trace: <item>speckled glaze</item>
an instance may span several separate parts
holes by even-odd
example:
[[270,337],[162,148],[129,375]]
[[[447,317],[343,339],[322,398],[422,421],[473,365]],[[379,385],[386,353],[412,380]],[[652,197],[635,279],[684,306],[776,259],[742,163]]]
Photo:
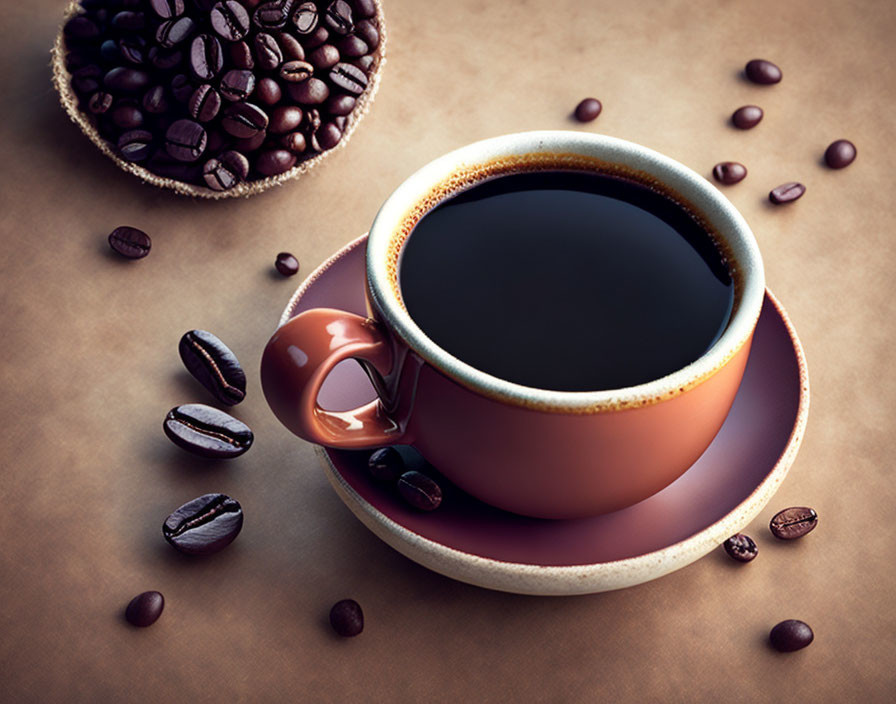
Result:
[[[764,294],[764,272],[756,241],[742,217],[710,183],[681,164],[639,145],[593,134],[556,131],[508,135],[470,145],[430,163],[403,183],[381,208],[370,231],[365,255],[369,317],[331,308],[309,311],[283,324],[270,339],[262,360],[262,385],[269,404],[280,420],[299,436],[330,448],[361,449],[402,442],[413,444],[454,483],[473,496],[505,510],[533,517],[563,519],[611,512],[643,500],[672,483],[706,450],[727,416],[741,381]],[[415,325],[402,304],[396,277],[401,248],[417,220],[442,199],[491,175],[520,170],[583,169],[622,174],[663,192],[686,206],[717,238],[736,280],[736,302],[729,325],[716,343],[695,362],[663,378],[630,388],[592,392],[562,392],[524,387],[479,371],[438,347]],[[380,400],[340,412],[324,411],[316,401],[328,372],[349,357],[360,360],[377,389]]]

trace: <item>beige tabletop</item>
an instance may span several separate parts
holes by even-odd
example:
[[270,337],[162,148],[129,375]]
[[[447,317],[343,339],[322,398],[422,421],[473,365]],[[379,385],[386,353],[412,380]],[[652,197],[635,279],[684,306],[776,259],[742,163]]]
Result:
[[[896,693],[893,418],[896,413],[894,274],[893,122],[896,111],[896,4],[890,1],[552,0],[386,0],[390,53],[376,103],[349,145],[309,177],[248,200],[203,203],[160,191],[122,173],[83,138],[62,112],[50,85],[48,56],[65,0],[4,1],[0,28],[0,268],[3,286],[0,453],[0,702],[380,701],[385,702],[885,702]],[[301,260],[303,275],[367,228],[381,201],[411,172],[438,155],[481,137],[538,128],[592,130],[648,145],[707,175],[718,160],[739,160],[750,168],[747,180],[724,191],[753,227],[763,252],[769,285],[788,310],[806,348],[813,402],[802,450],[781,490],[748,529],[760,546],[759,559],[739,567],[719,549],[688,567],[640,587],[585,597],[524,597],[476,588],[429,572],[383,544],[355,519],[328,485],[312,448],[280,427],[263,400],[257,371],[263,346],[298,281],[271,273],[275,253],[289,249]],[[198,462],[163,437],[161,419],[172,406],[209,398],[184,370],[175,349],[182,332],[195,328],[211,329],[232,347],[248,372],[248,399],[234,411],[257,435],[252,451],[231,463]],[[160,537],[164,516],[188,499],[214,490],[241,500],[247,518],[233,546],[208,561],[181,558]],[[776,509],[810,504],[821,516],[818,530],[796,543],[775,543],[766,526]],[[771,626],[785,618],[802,618],[815,628],[815,643],[794,655],[775,654],[764,642]],[[137,263],[111,255],[104,237],[121,223],[141,227],[154,237],[151,255]],[[162,590],[168,602],[160,622],[145,631],[129,627],[120,615],[131,596],[148,589]],[[340,641],[325,622],[331,604],[346,596],[361,602],[368,622],[360,638]],[[768,57],[783,67],[784,82],[772,87],[751,86],[738,75],[746,60]],[[820,157],[828,143],[844,136],[858,145],[858,161],[841,172],[822,167]],[[807,184],[803,200],[782,209],[767,204],[768,189],[792,179]],[[746,133],[726,124],[732,110],[748,102],[762,105],[767,117]],[[604,101],[598,121],[581,127],[568,118],[576,102],[591,94]]]

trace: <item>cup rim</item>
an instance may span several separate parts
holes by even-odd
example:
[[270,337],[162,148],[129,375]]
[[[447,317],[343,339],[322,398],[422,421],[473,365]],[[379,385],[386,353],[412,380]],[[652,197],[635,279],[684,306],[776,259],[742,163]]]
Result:
[[[366,254],[367,293],[372,307],[398,337],[431,366],[468,389],[500,402],[537,410],[566,413],[590,413],[646,406],[680,395],[714,375],[750,340],[762,307],[765,288],[764,268],[756,239],[744,218],[718,189],[690,168],[649,148],[628,141],[599,134],[559,130],[514,133],[478,141],[445,154],[419,169],[399,186],[382,205],[370,228]],[[661,378],[625,388],[594,391],[561,391],[531,387],[511,382],[478,369],[447,352],[430,339],[406,311],[397,291],[398,250],[410,232],[400,233],[402,223],[413,217],[415,221],[435,203],[423,206],[440,184],[454,184],[455,192],[463,189],[461,174],[491,163],[535,155],[592,159],[610,168],[637,174],[639,178],[674,193],[719,236],[741,288],[735,308],[724,332],[697,360]],[[437,203],[454,194],[448,191]]]

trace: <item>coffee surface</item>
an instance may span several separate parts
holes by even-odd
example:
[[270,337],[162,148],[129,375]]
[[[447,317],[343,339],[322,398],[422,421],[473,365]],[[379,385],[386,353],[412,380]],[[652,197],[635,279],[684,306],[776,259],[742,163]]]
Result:
[[660,378],[700,358],[726,327],[734,301],[734,286],[729,270],[713,239],[687,211],[667,197],[636,183],[603,174],[569,171],[507,174],[478,184],[437,206],[417,223],[403,249],[399,266],[399,286],[408,312],[423,331],[444,350],[483,372],[529,387],[566,391],[591,391],[623,388]]

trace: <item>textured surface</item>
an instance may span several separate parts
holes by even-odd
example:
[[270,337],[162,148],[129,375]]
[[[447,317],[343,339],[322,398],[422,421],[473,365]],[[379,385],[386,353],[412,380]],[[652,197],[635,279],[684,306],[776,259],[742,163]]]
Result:
[[[892,118],[896,94],[896,7],[887,2],[729,1],[490,3],[468,0],[420,2],[386,0],[390,52],[376,104],[350,143],[306,178],[244,201],[193,201],[144,184],[120,171],[70,124],[50,83],[49,52],[66,4],[60,0],[4,3],[0,56],[6,79],[0,124],[0,277],[3,287],[0,568],[0,700],[14,702],[191,701],[334,701],[887,702],[896,688],[894,566],[892,417],[896,401],[893,256]],[[745,532],[756,539],[761,554],[747,566],[732,562],[721,548],[679,572],[639,587],[582,598],[522,597],[484,590],[444,578],[400,556],[358,522],[329,487],[313,450],[281,429],[263,402],[257,372],[261,351],[296,283],[271,272],[277,251],[293,251],[307,272],[367,228],[389,191],[427,161],[466,142],[510,131],[547,128],[597,130],[660,150],[705,175],[722,159],[742,162],[750,176],[724,192],[745,215],[763,250],[769,286],[786,306],[806,349],[814,393],[803,447],[782,489]],[[248,371],[247,398],[236,414],[256,431],[256,446],[229,465],[201,463],[168,443],[161,422],[171,406],[206,399],[177,358],[178,337],[193,327],[211,330],[231,347]],[[185,501],[215,490],[239,499],[247,516],[240,538],[223,552],[200,563],[175,553],[160,535],[163,518]],[[792,504],[813,506],[820,526],[804,539],[782,544],[767,533],[770,516]],[[778,654],[765,644],[772,625],[792,617],[812,625],[816,641],[798,653]],[[154,239],[151,255],[133,263],[109,252],[106,235],[122,223],[141,228]],[[122,614],[133,595],[152,588],[166,594],[165,614],[149,629],[130,629]],[[331,634],[328,609],[341,598],[355,598],[365,611],[365,633],[346,643]],[[785,73],[780,85],[755,87],[738,77],[746,60],[758,57],[774,60]],[[860,151],[854,164],[837,172],[820,166],[824,149],[836,138],[851,139]],[[777,209],[766,201],[769,189],[794,179],[809,187],[799,202]],[[748,102],[764,107],[766,118],[748,133],[729,127],[731,111]],[[585,127],[568,118],[578,101],[589,94],[603,101],[603,114]]]

